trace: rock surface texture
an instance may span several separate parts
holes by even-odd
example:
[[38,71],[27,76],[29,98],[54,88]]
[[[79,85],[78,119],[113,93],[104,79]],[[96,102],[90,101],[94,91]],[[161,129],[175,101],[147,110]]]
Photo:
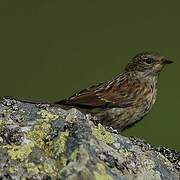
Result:
[[119,135],[113,130],[108,130],[99,124],[94,126],[91,115],[82,113],[78,110],[74,108],[68,110],[64,110],[60,107],[46,104],[36,104],[5,98],[0,101],[0,179],[5,180],[17,180],[22,179],[31,180],[49,180],[53,179],[68,180],[153,180],[179,180],[180,176],[180,153],[164,147],[155,148],[142,140],[133,137],[129,138]]

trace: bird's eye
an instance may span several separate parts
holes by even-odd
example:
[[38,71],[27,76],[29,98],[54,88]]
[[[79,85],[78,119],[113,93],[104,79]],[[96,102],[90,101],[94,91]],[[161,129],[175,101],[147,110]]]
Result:
[[148,64],[152,64],[153,63],[153,59],[149,58],[145,60],[145,63]]

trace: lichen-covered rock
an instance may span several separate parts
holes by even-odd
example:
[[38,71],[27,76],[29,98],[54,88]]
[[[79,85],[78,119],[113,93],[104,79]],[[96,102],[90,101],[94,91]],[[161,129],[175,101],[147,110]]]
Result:
[[171,180],[179,180],[180,160],[180,153],[163,147],[155,148],[139,139],[133,138],[127,138],[112,132],[106,129],[101,125],[94,125],[91,115],[82,113],[78,110],[74,108],[68,110],[64,110],[60,107],[46,104],[35,104],[8,98],[3,98],[0,103],[0,179],[6,180],[7,179],[14,180],[25,179],[39,180],[62,179],[77,180],[81,179],[86,180],[122,180]]

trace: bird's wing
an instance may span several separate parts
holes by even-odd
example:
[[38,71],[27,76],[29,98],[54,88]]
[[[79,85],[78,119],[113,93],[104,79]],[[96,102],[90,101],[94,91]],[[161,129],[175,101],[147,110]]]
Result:
[[63,101],[56,102],[57,104],[66,105],[82,107],[87,107],[91,108],[98,107],[102,107],[106,105],[106,102],[104,98],[104,100],[99,97],[98,93],[102,92],[101,88],[103,88],[104,82],[97,85],[93,86],[92,86],[77,93],[73,95],[67,99],[61,100]]
[[126,78],[120,78],[120,81],[118,78],[111,81],[100,83],[99,85],[93,86],[84,90],[83,90],[67,99],[59,102],[57,102],[57,104],[75,106],[80,107],[95,108],[100,107],[98,108],[109,107],[128,107],[134,105],[136,101],[136,91],[133,90],[133,82],[132,82]]

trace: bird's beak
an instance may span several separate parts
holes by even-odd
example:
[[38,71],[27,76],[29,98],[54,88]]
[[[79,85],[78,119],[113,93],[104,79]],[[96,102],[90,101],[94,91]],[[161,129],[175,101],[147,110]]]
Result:
[[162,59],[162,63],[166,65],[166,64],[170,64],[174,62],[168,59],[164,59],[166,58]]

